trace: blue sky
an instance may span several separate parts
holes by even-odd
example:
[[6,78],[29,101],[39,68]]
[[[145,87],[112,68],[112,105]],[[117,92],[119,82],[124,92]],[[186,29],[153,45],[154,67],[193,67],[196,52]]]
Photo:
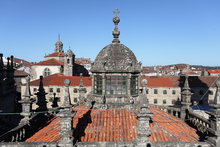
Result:
[[59,32],[61,35],[61,40],[64,44],[65,52],[70,46],[77,57],[86,57],[94,60],[96,56],[102,48],[111,43],[112,39],[112,31],[114,27],[112,20],[114,16],[113,11],[117,7],[120,11],[119,16],[121,20],[119,27],[121,34],[119,38],[121,42],[132,50],[135,54],[137,58],[142,64],[147,66],[158,65],[165,65],[179,63],[184,63],[200,65],[220,66],[220,0],[107,0],[15,0],[0,0],[0,51],[6,56],[15,55],[13,56],[31,61],[39,61],[43,60],[43,55],[54,52],[54,45],[57,40]]

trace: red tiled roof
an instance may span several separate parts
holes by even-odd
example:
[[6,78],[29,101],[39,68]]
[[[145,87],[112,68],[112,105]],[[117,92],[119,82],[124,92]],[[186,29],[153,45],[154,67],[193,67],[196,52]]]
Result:
[[28,73],[24,72],[26,71],[19,70],[15,70],[14,75],[15,77],[22,76],[28,76]]
[[64,65],[64,62],[56,60],[57,59],[49,59],[49,60],[38,62],[40,63],[33,64],[36,65],[58,65],[59,66]]
[[[138,136],[136,131],[137,127],[137,121],[135,112],[132,110],[119,109],[105,110],[90,110],[85,106],[79,106],[75,108],[77,112],[73,119],[73,128],[75,128],[74,134],[74,138],[78,138],[83,142],[116,142],[120,141],[131,142]],[[189,127],[185,122],[158,109],[151,107],[150,109],[154,115],[152,118],[153,123],[150,123],[150,129],[152,133],[150,137],[150,141],[155,142],[197,142],[199,139],[195,129]],[[60,122],[59,118],[54,118],[50,123],[50,124],[40,130],[31,137],[26,140],[26,142],[55,142],[59,140],[61,136],[59,135],[60,127]]]
[[220,70],[208,70],[209,73],[214,74],[220,74]]
[[91,62],[92,62],[90,58],[77,58],[76,57],[75,62],[81,65],[86,64],[91,64]]
[[55,52],[53,53],[52,53],[44,57],[64,57],[66,55],[62,52]]
[[147,86],[150,87],[179,87],[179,77],[177,76],[150,76],[146,77],[141,77],[140,83],[143,79],[146,79],[148,82]]
[[[140,85],[142,85],[141,82],[144,78],[145,79],[148,81],[147,87],[183,87],[184,81],[185,81],[185,77],[173,76],[142,76],[140,80]],[[212,76],[190,76],[189,79],[189,86],[192,87],[216,87],[215,81],[220,77]]]
[[[48,76],[47,76],[43,78],[43,82],[44,86],[56,85],[57,86],[64,86],[64,81],[65,79],[69,79],[71,83],[70,82],[70,86],[78,86],[80,85],[80,81],[81,77],[80,76],[64,76],[63,74],[57,73],[59,74],[55,74]],[[82,77],[83,78],[83,82],[84,86],[92,86],[92,82],[91,77]],[[39,79],[37,80],[35,80],[30,82],[30,86],[38,86],[40,81]]]
[[152,135],[151,133],[150,140],[152,142],[197,142],[199,141],[199,137],[195,129],[192,128],[183,121],[182,120],[167,113],[163,111],[153,107],[151,107],[150,110],[154,115],[155,116],[152,116],[153,123],[150,123],[150,128]]

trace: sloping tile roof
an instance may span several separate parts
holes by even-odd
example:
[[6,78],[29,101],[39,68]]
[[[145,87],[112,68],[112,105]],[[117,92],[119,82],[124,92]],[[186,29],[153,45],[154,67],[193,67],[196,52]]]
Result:
[[[56,74],[55,74],[48,76],[47,76],[43,78],[43,82],[44,86],[56,85],[57,86],[64,86],[64,81],[65,79],[69,79],[70,81],[70,86],[78,86],[80,85],[80,81],[81,77],[80,76],[66,76],[60,73]],[[83,82],[84,86],[92,86],[92,82],[91,77],[82,77],[83,78]],[[30,86],[38,86],[40,81],[39,79],[37,80],[35,80],[30,82]]]
[[40,63],[33,64],[36,65],[44,65],[42,66],[48,65],[52,65],[59,66],[64,65],[64,62],[56,60],[57,59],[49,59],[49,60],[38,62]]
[[179,77],[177,76],[150,76],[146,77],[141,77],[140,83],[143,79],[146,79],[148,82],[147,86],[150,87],[179,87]]
[[183,121],[182,120],[167,113],[156,108],[152,107],[151,106],[150,111],[153,112],[154,116],[152,116],[153,123],[150,123],[150,128],[152,135],[151,133],[150,140],[152,142],[196,142],[199,140],[199,136],[196,134],[196,130],[192,128]]
[[[89,108],[81,105],[75,108],[76,114],[73,120],[73,127],[75,128],[74,135],[73,135],[75,139],[79,139],[79,141],[86,142],[114,142],[123,141],[130,142],[134,140],[138,136],[136,131],[137,127],[137,121],[135,112],[132,110],[119,109],[105,110],[89,110]],[[198,142],[199,137],[196,133],[195,129],[189,127],[185,122],[158,109],[151,107],[150,109],[154,115],[152,118],[153,123],[150,123],[150,129],[152,133],[150,137],[150,141],[155,142]],[[59,134],[60,126],[60,122],[59,118],[54,118],[50,123],[50,124],[40,130],[31,137],[26,140],[26,142],[55,142],[59,140],[61,136]]]
[[209,73],[214,74],[220,74],[220,70],[208,70]]
[[24,76],[28,76],[29,74],[22,70],[15,70],[14,75],[16,77]]
[[[147,87],[183,87],[185,79],[185,77],[173,76],[148,76],[144,77],[143,75],[140,80],[140,86],[142,80],[145,79],[148,81]],[[190,76],[189,79],[189,86],[192,87],[216,87],[215,81],[220,77],[214,76]]]
[[66,55],[62,52],[55,52],[53,53],[52,53],[44,57],[64,57]]

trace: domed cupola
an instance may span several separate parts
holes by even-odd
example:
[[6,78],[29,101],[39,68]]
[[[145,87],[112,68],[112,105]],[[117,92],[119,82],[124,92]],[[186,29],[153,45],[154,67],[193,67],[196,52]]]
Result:
[[94,100],[98,103],[106,102],[110,106],[122,105],[126,105],[131,102],[131,98],[135,98],[135,102],[138,98],[138,93],[139,85],[138,83],[139,79],[139,75],[141,71],[141,64],[137,60],[133,52],[129,48],[124,45],[120,43],[119,39],[120,32],[118,28],[118,23],[120,22],[120,18],[118,16],[119,11],[117,9],[113,12],[117,15],[113,19],[115,26],[112,32],[114,38],[111,44],[108,45],[101,50],[97,56],[94,63],[92,65],[91,69],[93,80],[93,94],[96,100]]
[[[120,73],[125,72],[136,73],[140,73],[141,69],[141,65],[138,62],[134,54],[129,48],[122,44],[120,42],[118,38],[119,38],[120,32],[118,28],[118,23],[120,22],[120,18],[116,15],[113,19],[115,26],[114,30],[112,32],[114,38],[111,44],[108,45],[101,50],[97,56],[91,68],[91,72],[118,72]],[[117,14],[120,12],[117,10],[113,11]]]

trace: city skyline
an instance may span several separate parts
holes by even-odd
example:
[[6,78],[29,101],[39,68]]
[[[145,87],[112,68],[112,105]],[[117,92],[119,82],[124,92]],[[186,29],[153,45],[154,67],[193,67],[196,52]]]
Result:
[[32,1],[2,0],[0,3],[0,16],[1,20],[0,27],[0,52],[7,56],[13,55],[18,58],[36,62],[43,60],[43,55],[54,52],[54,45],[58,38],[58,34],[61,33],[61,40],[64,45],[64,50],[68,51],[69,45],[77,57],[81,57],[90,58],[94,60],[99,51],[107,45],[113,40],[112,31],[114,27],[112,20],[114,16],[113,11],[117,7],[120,11],[119,16],[121,20],[119,24],[119,29],[121,33],[119,40],[134,52],[137,58],[144,66],[163,65],[182,63],[197,65],[219,66],[218,54],[220,53],[220,28],[218,27],[220,24],[220,11],[218,7],[220,3],[216,0],[209,1],[205,0],[183,1],[167,0],[166,2],[161,0],[155,1],[146,1],[142,0],[136,1],[103,1],[99,0],[89,1],[85,0],[81,1],[62,1],[58,0],[54,1],[49,0],[45,1],[41,0],[37,1]]

